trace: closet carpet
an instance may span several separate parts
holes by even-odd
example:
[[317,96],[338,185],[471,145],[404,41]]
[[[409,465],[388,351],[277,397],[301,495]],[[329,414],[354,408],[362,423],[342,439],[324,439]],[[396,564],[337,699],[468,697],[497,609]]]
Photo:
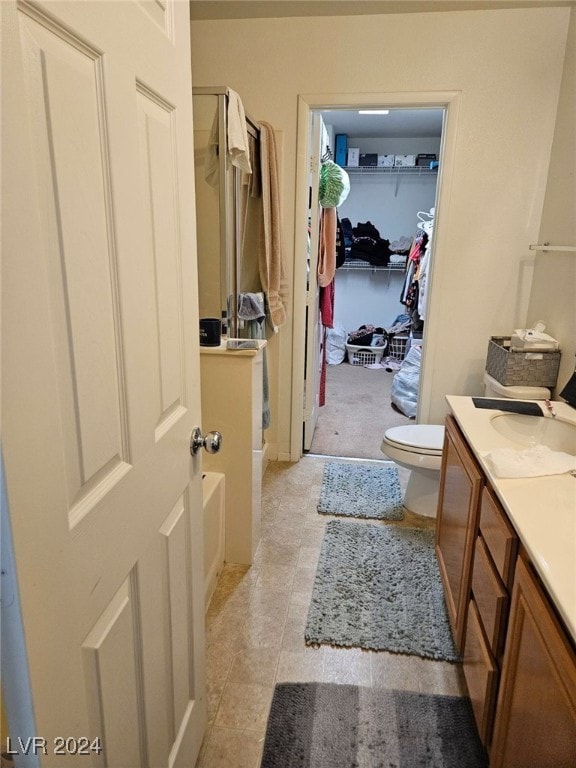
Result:
[[326,404],[319,409],[319,418],[309,453],[322,455],[383,460],[387,459],[380,448],[384,432],[390,427],[415,423],[392,407],[390,397],[392,382],[394,374],[383,369],[370,369],[345,363],[338,365],[328,365],[326,379]]

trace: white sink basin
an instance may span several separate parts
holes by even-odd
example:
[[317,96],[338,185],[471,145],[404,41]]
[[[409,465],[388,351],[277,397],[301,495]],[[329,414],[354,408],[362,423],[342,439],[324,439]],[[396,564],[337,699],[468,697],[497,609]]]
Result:
[[522,447],[528,447],[536,445],[544,445],[552,450],[565,452],[576,456],[576,425],[557,418],[547,417],[529,416],[520,414],[504,413],[492,417],[491,422],[492,427],[500,434]]

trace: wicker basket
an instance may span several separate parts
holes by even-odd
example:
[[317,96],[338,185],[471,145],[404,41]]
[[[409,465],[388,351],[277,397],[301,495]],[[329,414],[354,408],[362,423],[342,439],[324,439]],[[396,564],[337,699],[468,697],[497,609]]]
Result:
[[399,360],[403,360],[406,354],[408,340],[409,336],[392,336],[389,340],[389,346],[388,353],[389,357]]
[[489,341],[486,365],[486,372],[504,386],[528,386],[553,388],[556,384],[561,355],[560,351],[545,351],[539,352],[511,351],[510,346],[511,337],[493,336]]
[[361,346],[346,344],[346,347],[348,355],[348,360],[351,365],[362,366],[373,364],[380,363],[385,349],[374,346]]

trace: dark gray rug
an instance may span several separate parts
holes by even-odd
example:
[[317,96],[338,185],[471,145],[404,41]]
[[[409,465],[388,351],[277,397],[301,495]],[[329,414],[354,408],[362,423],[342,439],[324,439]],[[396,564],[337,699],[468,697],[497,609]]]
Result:
[[381,466],[373,464],[366,464],[326,462],[324,469],[323,482],[317,509],[318,513],[376,519],[399,520],[403,518],[402,494],[399,481],[397,468],[393,466]]
[[276,685],[267,727],[261,768],[487,768],[488,763],[477,733],[469,701],[465,698],[321,683],[297,683]]
[[327,523],[315,579],[305,633],[306,644],[321,644],[389,651],[448,661],[459,661],[448,622],[443,589],[434,549],[434,530],[393,525],[381,525],[333,520]]

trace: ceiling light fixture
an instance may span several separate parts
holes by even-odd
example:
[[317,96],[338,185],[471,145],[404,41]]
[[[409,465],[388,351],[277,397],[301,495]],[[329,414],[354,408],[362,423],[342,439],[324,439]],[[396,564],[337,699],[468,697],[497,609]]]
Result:
[[389,114],[389,110],[387,109],[368,109],[364,110],[358,110],[358,114],[373,115],[384,115]]

